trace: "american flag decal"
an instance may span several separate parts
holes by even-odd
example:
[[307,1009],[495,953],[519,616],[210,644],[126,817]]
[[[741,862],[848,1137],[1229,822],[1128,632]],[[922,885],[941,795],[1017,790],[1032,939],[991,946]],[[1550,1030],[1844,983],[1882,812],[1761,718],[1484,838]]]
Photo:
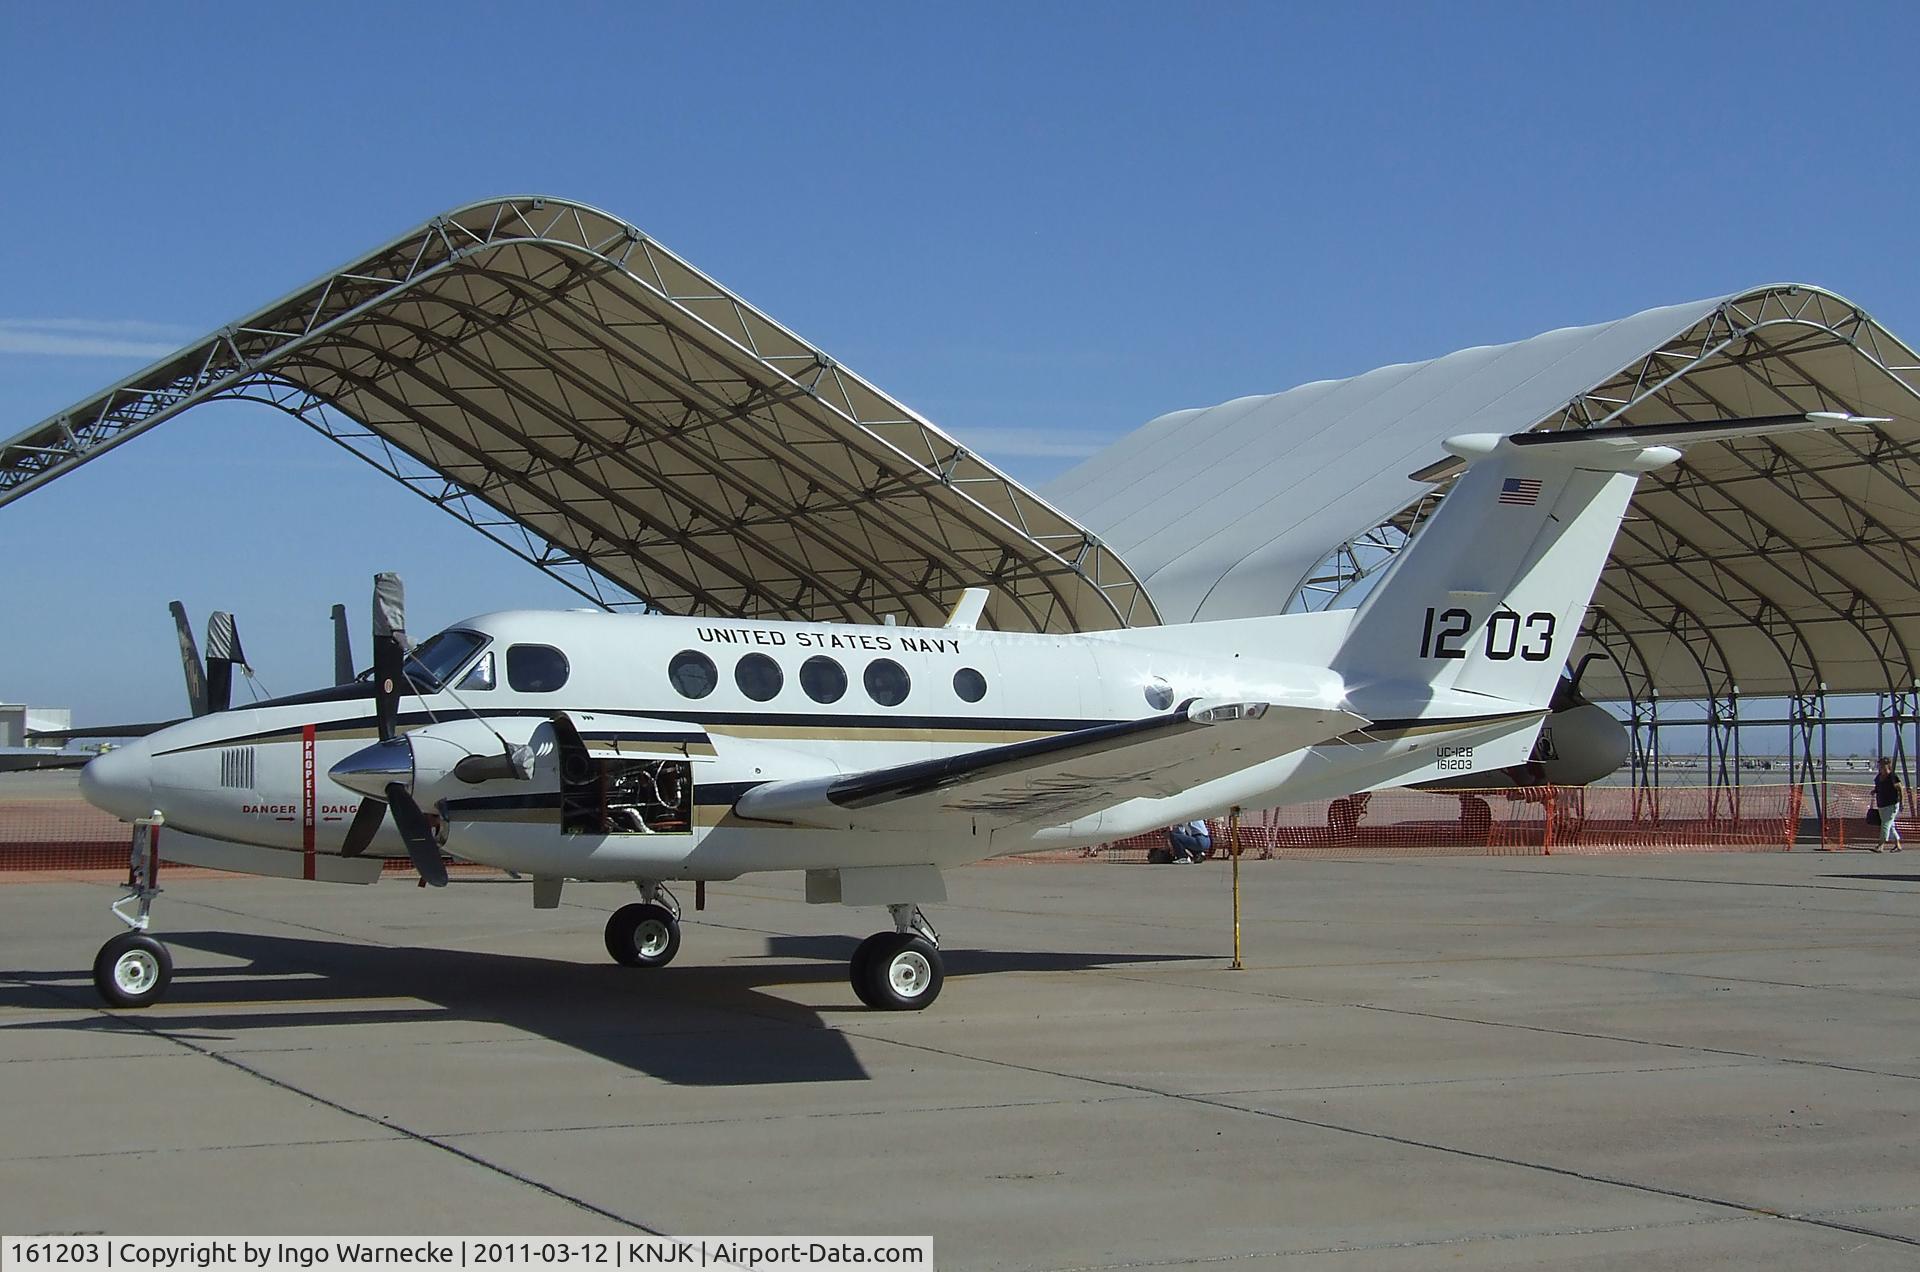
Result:
[[1504,480],[1497,502],[1504,504],[1522,506],[1531,506],[1536,504],[1542,491],[1542,483],[1539,479],[1517,478],[1509,478]]

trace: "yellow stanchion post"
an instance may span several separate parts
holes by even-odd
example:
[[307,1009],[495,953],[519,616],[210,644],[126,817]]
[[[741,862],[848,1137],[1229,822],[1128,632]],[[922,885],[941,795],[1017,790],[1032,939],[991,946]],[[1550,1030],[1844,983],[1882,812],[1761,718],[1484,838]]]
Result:
[[1233,938],[1233,956],[1231,970],[1243,970],[1240,913],[1240,864],[1241,848],[1239,830],[1240,807],[1236,805],[1230,809],[1229,828],[1232,882]]

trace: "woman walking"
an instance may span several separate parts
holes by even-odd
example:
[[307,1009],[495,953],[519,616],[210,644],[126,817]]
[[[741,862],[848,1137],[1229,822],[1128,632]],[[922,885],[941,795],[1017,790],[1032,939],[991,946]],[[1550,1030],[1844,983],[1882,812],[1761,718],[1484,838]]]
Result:
[[1879,816],[1881,839],[1874,851],[1901,852],[1901,838],[1897,828],[1897,822],[1902,796],[1902,787],[1891,758],[1882,758],[1879,762],[1878,773],[1873,784],[1873,800]]

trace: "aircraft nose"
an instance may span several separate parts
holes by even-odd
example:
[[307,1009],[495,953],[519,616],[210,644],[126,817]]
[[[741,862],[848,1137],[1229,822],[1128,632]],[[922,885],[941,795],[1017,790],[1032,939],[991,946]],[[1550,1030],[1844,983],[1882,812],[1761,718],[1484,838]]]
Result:
[[82,797],[93,806],[128,821],[149,816],[155,811],[150,760],[144,746],[134,745],[103,752],[80,769],[79,786]]

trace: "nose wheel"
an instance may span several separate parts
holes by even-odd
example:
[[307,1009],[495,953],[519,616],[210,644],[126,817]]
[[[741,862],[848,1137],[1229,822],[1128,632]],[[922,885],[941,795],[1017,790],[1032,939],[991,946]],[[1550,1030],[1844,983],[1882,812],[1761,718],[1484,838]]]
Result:
[[173,969],[170,954],[165,945],[142,932],[127,932],[102,945],[94,963],[93,976],[97,991],[109,1005],[122,1008],[143,1008],[159,1000],[170,985]]
[[95,988],[107,1005],[122,1008],[143,1008],[161,999],[170,985],[173,969],[169,951],[160,941],[146,934],[152,900],[159,894],[157,841],[160,822],[155,818],[134,822],[125,894],[111,905],[113,914],[131,929],[103,944],[92,966]]

